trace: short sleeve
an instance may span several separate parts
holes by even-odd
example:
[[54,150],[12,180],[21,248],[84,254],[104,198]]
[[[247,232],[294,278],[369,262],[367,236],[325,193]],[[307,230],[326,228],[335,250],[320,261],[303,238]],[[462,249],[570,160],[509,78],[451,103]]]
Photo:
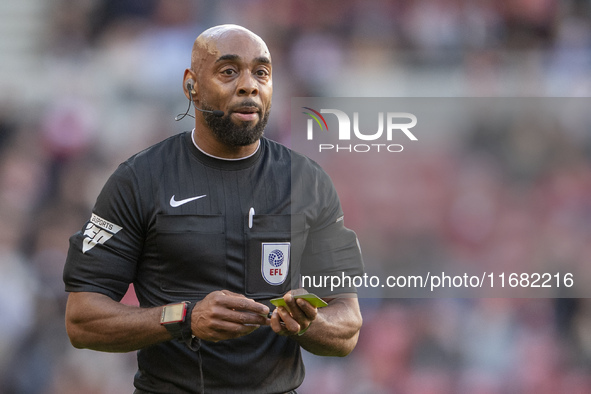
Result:
[[[309,192],[303,195],[313,195],[315,216],[311,223],[302,258],[301,271],[301,277],[302,285],[309,291],[324,297],[336,294],[347,293],[356,293],[356,289],[353,285],[353,281],[342,280],[342,278],[362,276],[364,272],[364,265],[356,233],[344,226],[344,216],[338,195],[333,183],[329,176],[316,164],[314,168],[314,178],[304,183],[314,188],[313,194]],[[331,289],[331,285],[337,282],[329,279],[339,277],[339,284]],[[325,282],[329,277],[328,287]]]
[[113,174],[106,183],[98,197],[91,216],[82,229],[71,237],[69,249],[63,275],[66,292],[96,292],[104,294],[117,301],[121,299],[134,279],[136,271],[136,266],[142,252],[144,236],[141,211],[140,193],[134,173],[125,162]]

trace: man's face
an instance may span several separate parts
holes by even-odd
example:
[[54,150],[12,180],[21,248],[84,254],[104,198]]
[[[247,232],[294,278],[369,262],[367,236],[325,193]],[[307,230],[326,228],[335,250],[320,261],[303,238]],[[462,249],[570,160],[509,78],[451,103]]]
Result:
[[208,40],[201,49],[202,61],[197,71],[197,103],[202,109],[224,111],[224,117],[217,117],[209,113],[203,113],[205,122],[220,142],[230,146],[245,146],[255,142],[262,136],[270,112],[272,92],[271,58],[266,45],[257,37],[247,32],[232,30],[221,34],[214,40]]

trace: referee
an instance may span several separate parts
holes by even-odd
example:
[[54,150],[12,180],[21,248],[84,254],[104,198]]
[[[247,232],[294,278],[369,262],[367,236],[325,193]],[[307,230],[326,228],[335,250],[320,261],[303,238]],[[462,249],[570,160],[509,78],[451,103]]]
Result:
[[[363,264],[355,233],[344,227],[339,199],[327,174],[314,162],[263,136],[272,98],[272,64],[269,50],[261,38],[239,25],[221,25],[206,30],[196,39],[191,56],[191,67],[184,72],[183,91],[195,108],[195,129],[168,138],[123,162],[106,183],[84,228],[70,238],[70,247],[64,270],[65,287],[69,294],[66,315],[67,332],[74,347],[111,352],[137,351],[138,369],[134,381],[136,393],[294,393],[305,377],[300,348],[322,356],[346,356],[355,347],[362,321],[354,288],[342,288],[332,292],[314,289],[329,305],[318,309],[305,300],[293,298],[301,275],[363,275]],[[118,303],[133,282],[140,308]],[[269,300],[283,296],[286,305],[274,308]]]

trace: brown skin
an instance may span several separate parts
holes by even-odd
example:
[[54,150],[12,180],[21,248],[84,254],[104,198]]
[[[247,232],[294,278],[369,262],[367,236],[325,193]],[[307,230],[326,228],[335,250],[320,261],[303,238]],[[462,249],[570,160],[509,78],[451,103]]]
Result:
[[[327,307],[317,309],[303,299],[295,300],[288,291],[284,296],[288,308],[277,308],[270,319],[266,317],[269,311],[268,307],[244,296],[225,290],[211,292],[194,306],[191,323],[193,334],[198,338],[215,342],[247,335],[262,325],[269,325],[279,335],[291,336],[305,349],[318,355],[335,356],[345,356],[355,347],[362,321],[357,298],[353,295],[330,299]],[[185,70],[183,82],[185,94],[189,97],[186,85],[188,79],[195,81],[193,97],[198,108],[205,102],[210,106],[230,114],[233,122],[259,122],[262,114],[270,108],[272,92],[271,57],[266,45],[258,36],[239,26],[225,25],[209,29],[197,38],[193,49],[191,69]],[[144,308],[123,305],[102,294],[86,292],[70,293],[66,311],[66,328],[72,344],[76,347],[111,352],[128,352],[171,339],[167,330],[159,324],[162,307]],[[212,155],[225,158],[240,158],[252,154],[258,146],[258,142],[245,146],[233,147],[227,146],[218,141],[206,124],[201,112],[195,111],[195,139],[200,148]],[[242,110],[238,104],[247,96],[262,107],[261,113],[249,114]],[[309,326],[308,330],[301,337],[296,334]]]
[[[102,294],[87,292],[69,293],[66,314],[66,328],[71,342],[75,347],[110,352],[128,352],[171,339],[170,334],[159,322],[163,307],[142,308],[121,304]],[[193,334],[202,339],[216,341],[234,338],[249,334],[261,325],[268,324],[268,319],[259,315],[269,313],[268,307],[238,294],[223,290],[210,293],[193,307],[192,326]]]
[[[210,29],[197,38],[193,48],[192,67],[185,70],[183,85],[187,98],[190,98],[186,86],[189,79],[195,80],[193,99],[196,106],[201,108],[205,102],[212,107],[231,115],[232,121],[238,124],[242,122],[256,123],[260,121],[261,114],[255,114],[253,120],[244,120],[240,113],[240,102],[246,98],[250,98],[260,105],[263,113],[270,109],[272,93],[272,76],[271,57],[266,45],[259,37],[245,29],[232,26],[226,25]],[[201,112],[195,110],[195,139],[200,148],[214,156],[233,159],[248,156],[256,150],[258,143],[239,147],[230,147],[217,140],[205,122]]]
[[[297,341],[305,349],[311,353],[323,356],[346,356],[353,350],[357,343],[360,328],[362,324],[362,319],[356,294],[344,294],[337,298],[326,299],[328,306],[318,309],[305,300],[292,298],[291,291],[283,296],[288,308],[279,307],[273,311],[270,323],[271,328],[280,335],[290,336]],[[303,335],[299,336],[297,332],[308,328]]]

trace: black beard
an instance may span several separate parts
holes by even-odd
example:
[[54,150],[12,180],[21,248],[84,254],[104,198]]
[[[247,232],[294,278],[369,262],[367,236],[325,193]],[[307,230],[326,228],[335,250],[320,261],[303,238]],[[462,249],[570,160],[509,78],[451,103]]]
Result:
[[[222,117],[218,117],[210,112],[203,112],[204,119],[207,125],[212,131],[216,138],[225,145],[234,147],[245,146],[252,144],[259,140],[263,135],[271,110],[267,110],[257,124],[251,126],[246,121],[241,125],[235,124],[230,118],[231,113],[224,114]],[[202,103],[202,109],[213,111],[213,108],[209,107],[206,103]],[[243,105],[251,105],[248,102]]]

